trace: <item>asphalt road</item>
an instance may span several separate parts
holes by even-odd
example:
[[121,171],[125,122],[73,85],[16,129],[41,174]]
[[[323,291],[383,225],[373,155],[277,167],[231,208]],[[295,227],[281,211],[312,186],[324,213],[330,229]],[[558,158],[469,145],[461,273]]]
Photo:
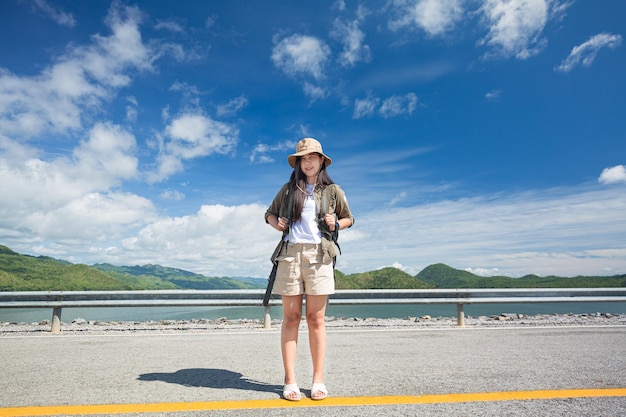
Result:
[[[84,412],[107,414],[123,412],[130,416],[318,416],[597,416],[626,416],[626,326],[586,327],[547,328],[468,328],[393,330],[329,330],[326,383],[332,398],[319,403],[306,399],[296,405],[280,399],[282,371],[278,330],[184,334],[151,334],[4,336],[0,340],[0,416],[10,415],[14,407],[35,407],[26,409],[41,415],[52,415],[63,410],[50,406],[81,405],[128,405],[124,409],[88,408]],[[306,332],[301,332],[298,362],[299,381],[305,395],[309,395],[311,372]],[[622,389],[621,394],[605,397],[552,398],[565,390],[585,390],[590,389]],[[494,393],[487,401],[471,394],[462,403],[442,394]],[[536,391],[528,400],[506,400],[500,393]],[[406,398],[436,398],[432,403],[407,403]],[[190,404],[199,411],[184,411]],[[173,406],[168,414],[162,404]],[[544,391],[548,399],[539,399]]]

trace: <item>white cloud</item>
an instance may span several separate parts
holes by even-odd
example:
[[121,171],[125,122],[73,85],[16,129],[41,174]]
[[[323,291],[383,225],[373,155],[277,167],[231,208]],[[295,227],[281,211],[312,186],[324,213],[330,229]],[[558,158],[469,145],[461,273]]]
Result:
[[463,9],[459,0],[426,0],[419,3],[415,9],[415,21],[431,36],[435,36],[451,30],[454,26],[461,18],[463,14]]
[[310,100],[312,102],[328,97],[329,93],[328,90],[323,87],[307,82],[303,83],[303,90],[305,94]]
[[[406,267],[401,264],[397,262],[395,262],[390,266],[392,267],[408,273],[411,274],[411,273],[412,272],[408,272]],[[412,274],[414,275],[415,273],[414,271]]]
[[249,159],[252,163],[256,162],[261,163],[270,163],[275,160],[267,154],[271,149],[270,145],[264,144],[257,144],[254,148],[250,155]]
[[275,66],[280,69],[286,74],[293,77],[297,77],[303,75],[312,77],[317,80],[324,78],[324,68],[331,55],[330,49],[321,39],[305,35],[295,34],[276,42],[272,52],[271,58]]
[[185,194],[179,191],[175,190],[164,190],[160,195],[161,199],[165,200],[176,201],[180,201],[185,199]]
[[104,85],[115,87],[122,87],[130,84],[130,78],[124,71],[131,68],[143,70],[151,70],[153,62],[156,58],[155,52],[143,43],[139,27],[143,17],[141,11],[135,7],[114,7],[110,9],[109,14],[105,20],[112,32],[111,36],[107,37],[99,35],[93,35],[96,47],[80,48],[76,51],[88,72]]
[[171,122],[165,129],[163,135],[159,137],[160,141],[160,147],[157,159],[158,166],[156,171],[149,174],[149,181],[160,181],[183,169],[186,160],[207,156],[213,154],[228,154],[233,151],[239,140],[239,131],[236,127],[213,119],[208,116],[190,113],[182,115]]
[[16,143],[12,143],[4,147],[3,157],[0,161],[0,212],[0,224],[9,229],[14,228],[19,229],[21,224],[20,219],[34,211],[54,208],[80,196],[91,190],[89,182],[77,177],[75,171],[67,159],[58,159],[51,162],[44,161],[36,157],[23,154],[37,154],[31,150]]
[[145,198],[128,193],[109,190],[122,180],[135,177],[137,170],[137,160],[133,154],[136,146],[134,137],[119,127],[111,124],[101,123],[94,126],[87,138],[79,144],[69,156],[62,156],[49,160],[39,159],[37,149],[6,139],[0,140],[0,203],[0,228],[3,238],[16,242],[41,242],[41,247],[54,247],[69,257],[72,251],[82,253],[89,245],[117,238],[150,220],[155,212],[152,203]]
[[38,158],[38,150],[8,139],[0,140],[0,175],[3,179],[0,183],[0,202],[6,211],[4,213],[7,217],[19,216],[21,209],[23,214],[33,211],[56,208],[89,193],[105,191],[122,181],[136,177],[138,161],[134,154],[136,150],[135,140],[132,135],[118,126],[107,123],[99,123],[89,132],[86,140],[82,141],[73,151],[71,157],[63,156],[48,160]]
[[188,114],[175,119],[170,125],[166,127],[166,135],[172,140],[167,147],[173,153],[184,158],[192,158],[200,156],[204,156],[215,152],[224,154],[230,152],[237,141],[236,136],[237,130],[226,124],[214,120],[207,116],[192,114]]
[[[187,106],[196,108],[200,107],[200,98],[203,94],[198,88],[197,86],[188,84],[189,83],[175,81],[170,88],[170,91],[178,92],[182,95],[183,99]],[[162,118],[166,121],[168,119],[167,115]],[[166,113],[170,110],[168,109],[164,109]]]
[[401,192],[397,195],[391,199],[387,205],[389,207],[395,206],[395,205],[404,200],[405,200],[408,194],[407,193],[403,191],[404,192]]
[[243,95],[241,95],[231,100],[226,103],[217,106],[217,115],[221,117],[222,116],[229,116],[233,115],[237,113],[243,109],[249,104],[249,100]]
[[[249,158],[251,163],[269,163],[274,162],[274,158],[269,154],[275,152],[280,152],[284,154],[285,151],[289,151],[295,149],[295,142],[289,141],[285,141],[273,145],[269,145],[261,143],[256,145],[251,153]],[[302,136],[308,136],[307,134]]]
[[184,33],[185,31],[184,25],[177,21],[173,19],[166,19],[157,21],[155,25],[155,29],[160,30],[165,30],[176,33]]
[[626,166],[622,165],[618,165],[610,168],[605,168],[598,179],[598,182],[602,184],[607,184],[626,183]]
[[138,115],[138,103],[137,99],[133,96],[129,96],[125,98],[128,103],[126,107],[126,118],[125,116],[126,121],[133,123],[137,121]]
[[485,98],[489,101],[497,101],[500,99],[501,95],[501,90],[493,90],[486,93]]
[[78,244],[95,244],[95,241],[104,242],[121,238],[133,228],[144,224],[154,215],[154,207],[150,201],[142,197],[127,193],[90,193],[82,196],[52,210],[36,211],[25,217],[23,224],[30,231],[43,239],[66,243],[68,248]]
[[119,8],[112,7],[106,21],[112,33],[107,37],[100,35],[93,36],[93,43],[86,46],[75,46],[71,48],[52,65],[46,68],[38,75],[21,77],[0,68],[0,131],[14,138],[30,138],[46,132],[62,133],[79,130],[82,126],[82,118],[85,112],[99,110],[100,103],[111,96],[114,90],[130,84],[130,70],[151,70],[154,57],[153,53],[142,41],[138,26],[141,21],[141,13],[135,8]]
[[[262,221],[266,207],[256,204],[237,206],[207,205],[201,207],[197,213],[188,216],[160,218],[138,232],[136,236],[127,238],[123,241],[118,253],[112,256],[121,256],[116,262],[126,264],[131,260],[136,263],[148,263],[158,259],[167,260],[159,262],[167,265],[201,272],[211,276],[262,276],[268,274],[271,267],[269,257],[280,235]],[[234,228],[245,231],[245,233],[234,233]]]
[[550,3],[557,2],[552,0],[486,0],[481,8],[483,16],[489,29],[489,33],[480,42],[492,48],[492,52],[487,54],[488,56],[509,57],[513,56],[519,59],[525,59],[537,54],[545,47],[546,41],[541,36],[543,30],[550,17]]
[[341,65],[348,68],[353,67],[360,61],[368,62],[371,58],[371,52],[369,46],[364,44],[365,36],[364,32],[359,27],[359,21],[344,22],[336,18],[331,36],[340,41],[343,45],[343,49],[338,58]]
[[[389,7],[392,17],[388,25],[390,30],[395,31],[405,28],[422,30],[428,37],[434,38],[457,32],[463,23],[469,22],[478,16],[488,33],[478,41],[478,45],[486,46],[490,49],[484,54],[484,58],[511,58],[526,59],[539,53],[546,47],[547,41],[542,34],[548,22],[562,20],[568,8],[574,3],[570,0],[483,0],[479,2],[468,0],[390,0]],[[461,36],[460,32],[454,36]]]
[[416,107],[418,99],[414,93],[409,93],[403,96],[392,96],[384,100],[379,110],[382,117],[387,118],[395,117],[406,114],[411,115]]
[[555,71],[568,72],[579,65],[590,66],[595,59],[597,54],[601,49],[606,48],[614,49],[622,45],[622,36],[606,33],[602,33],[593,36],[587,41],[580,45],[574,47],[567,58],[564,59],[559,65],[555,67]]
[[479,276],[487,277],[500,275],[499,269],[497,268],[482,268],[480,267],[474,268],[469,267],[464,269],[466,271]]
[[209,16],[208,16],[205,22],[205,28],[210,29],[214,28],[216,25],[218,21],[218,20],[217,16],[213,15]]
[[57,6],[53,5],[49,2],[45,0],[33,0],[31,4],[34,10],[41,12],[49,17],[58,24],[62,26],[73,27],[76,25],[76,21],[71,13],[67,13]]
[[343,11],[346,9],[346,5],[344,0],[335,0],[332,6],[331,5],[331,9],[336,10]]
[[359,119],[365,117],[371,116],[375,111],[380,99],[369,94],[368,96],[362,99],[355,99],[353,115],[353,119]]
[[13,137],[27,138],[38,135],[44,131],[63,132],[81,127],[81,102],[85,99],[85,106],[89,105],[104,97],[104,91],[96,86],[87,82],[80,66],[73,62],[63,62],[47,70],[39,76],[21,78],[4,70],[0,70],[0,131]]
[[107,187],[122,179],[132,179],[137,175],[138,160],[134,154],[136,150],[136,141],[132,135],[118,126],[107,123],[98,123],[91,130],[89,134],[89,140],[81,143],[72,153],[78,162],[77,167],[83,175],[93,178],[93,181],[104,182],[103,186]]
[[433,37],[441,35],[452,30],[458,22],[462,19],[464,10],[462,6],[463,0],[394,0],[392,4],[398,17],[389,23],[390,30],[395,30],[406,27],[416,27],[424,31],[429,36]]
[[379,115],[385,118],[390,118],[413,113],[417,107],[418,99],[417,95],[413,93],[408,93],[402,96],[391,96],[383,100],[379,107],[381,100],[370,92],[365,98],[359,99],[355,99],[354,105],[353,118],[358,119],[371,116],[377,111]]

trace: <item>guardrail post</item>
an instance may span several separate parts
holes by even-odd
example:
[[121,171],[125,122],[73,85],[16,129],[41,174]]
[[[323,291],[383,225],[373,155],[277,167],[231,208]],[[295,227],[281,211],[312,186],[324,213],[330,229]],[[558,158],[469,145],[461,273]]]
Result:
[[458,303],[457,306],[457,326],[461,326],[460,327],[464,326],[465,323],[464,322],[465,317],[464,314],[464,304],[460,303]]
[[271,307],[268,305],[264,307],[264,329],[270,329],[271,327]]
[[56,333],[60,332],[61,328],[61,320],[62,308],[60,307],[54,307],[53,310],[52,322],[51,327],[51,333]]

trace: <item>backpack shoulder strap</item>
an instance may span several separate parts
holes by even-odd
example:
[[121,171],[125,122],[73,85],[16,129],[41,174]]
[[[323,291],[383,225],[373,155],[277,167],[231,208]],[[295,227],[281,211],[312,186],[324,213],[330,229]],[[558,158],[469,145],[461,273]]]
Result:
[[288,224],[287,228],[283,231],[283,239],[289,232],[291,225],[292,218],[293,204],[293,193],[288,187],[285,192],[287,196],[288,200],[287,213]]
[[[322,219],[329,210],[329,199],[332,197],[330,196],[331,190],[331,186],[334,191],[334,184],[329,184],[322,192],[322,201],[321,203],[319,219]],[[338,250],[341,255],[341,249],[338,242],[339,230],[337,229],[331,232],[327,229],[326,229],[335,245],[336,245]],[[336,258],[333,258],[333,267],[336,261]],[[335,220],[337,220],[337,216],[335,212]]]
[[322,218],[329,210],[329,200],[331,197],[330,192],[331,194],[331,186],[334,190],[334,184],[331,184],[324,188],[322,192],[321,204],[319,217]]

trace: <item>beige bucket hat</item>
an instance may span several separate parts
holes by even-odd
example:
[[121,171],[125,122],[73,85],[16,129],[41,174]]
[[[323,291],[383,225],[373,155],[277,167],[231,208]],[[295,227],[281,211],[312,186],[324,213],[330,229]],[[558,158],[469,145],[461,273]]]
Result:
[[328,167],[332,162],[331,158],[330,158],[323,153],[322,147],[321,143],[317,140],[313,138],[305,138],[296,143],[296,153],[292,154],[288,156],[288,162],[291,167],[295,169],[297,157],[303,156],[313,152],[318,153],[322,155],[325,159],[325,166]]

